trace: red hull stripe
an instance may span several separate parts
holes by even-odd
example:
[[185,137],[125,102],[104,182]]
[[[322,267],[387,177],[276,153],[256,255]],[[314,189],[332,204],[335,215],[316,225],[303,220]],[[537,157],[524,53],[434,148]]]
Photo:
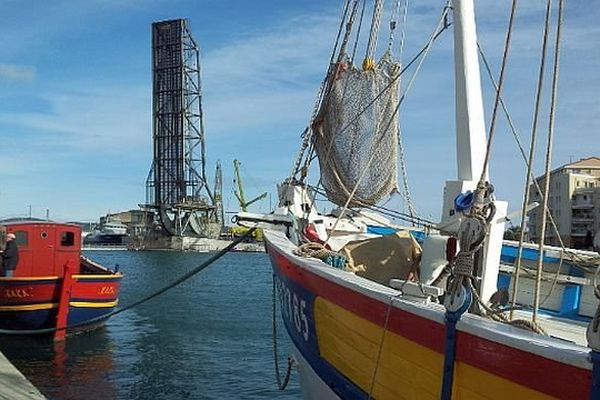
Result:
[[[588,398],[592,380],[591,371],[564,364],[544,357],[517,349],[460,331],[458,337],[457,361],[461,361],[490,373],[497,375],[535,390],[560,398]],[[383,326],[388,305],[328,280],[298,267],[278,252],[270,245],[269,251],[275,258],[279,271],[316,295],[324,298],[378,325]],[[394,308],[388,323],[389,330],[419,344],[443,354],[445,339],[445,326],[408,312]],[[513,362],[518,359],[518,363]]]
[[[59,303],[60,286],[61,281],[40,282],[30,282],[26,285],[19,284],[15,285],[4,282],[0,285],[0,306],[7,306],[43,303]],[[103,282],[73,282],[71,293],[71,301],[76,301],[103,302],[117,300],[120,287],[120,281],[116,280],[110,280]]]
[[592,383],[592,371],[579,368],[495,342],[464,332],[459,332],[457,340],[457,359],[473,366],[520,384],[561,399],[589,399]]

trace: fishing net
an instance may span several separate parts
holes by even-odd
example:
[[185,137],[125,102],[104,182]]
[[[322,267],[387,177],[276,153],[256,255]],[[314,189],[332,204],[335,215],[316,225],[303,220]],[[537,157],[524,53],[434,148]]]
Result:
[[340,206],[344,206],[356,186],[356,191],[349,204],[350,207],[372,205],[397,189],[398,130],[398,112],[399,65],[388,57],[381,60],[373,70],[363,71],[346,62],[339,64],[328,95],[325,99],[313,126],[315,147],[319,161],[322,184],[330,201]]

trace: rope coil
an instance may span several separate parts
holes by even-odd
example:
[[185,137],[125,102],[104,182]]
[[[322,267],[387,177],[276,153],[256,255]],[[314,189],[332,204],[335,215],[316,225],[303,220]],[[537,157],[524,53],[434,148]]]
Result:
[[341,269],[347,269],[348,265],[349,265],[348,260],[345,256],[337,252],[327,249],[323,244],[315,242],[308,242],[299,246],[293,250],[293,254],[301,257],[312,258],[316,258],[334,267]]

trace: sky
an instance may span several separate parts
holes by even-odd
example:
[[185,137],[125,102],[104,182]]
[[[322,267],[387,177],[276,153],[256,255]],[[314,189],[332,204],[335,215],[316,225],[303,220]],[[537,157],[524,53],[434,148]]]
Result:
[[[133,209],[145,201],[145,183],[152,160],[151,91],[151,22],[175,18],[187,18],[194,38],[201,48],[203,104],[209,184],[214,185],[213,171],[217,160],[223,164],[224,204],[227,212],[239,209],[232,191],[234,157],[241,161],[244,186],[248,198],[267,191],[273,194],[250,209],[265,212],[276,202],[276,185],[290,173],[301,142],[300,136],[311,116],[320,83],[324,77],[340,19],[342,1],[118,0],[59,0],[35,1],[1,0],[0,37],[0,218],[24,216],[45,217],[47,209],[52,219],[63,221],[95,221],[105,213]],[[421,217],[439,219],[444,181],[456,179],[456,156],[454,131],[452,37],[449,30],[436,41],[399,112],[411,197]],[[600,24],[600,0],[566,2],[552,167],[600,154]],[[545,0],[520,1],[505,82],[505,102],[525,145],[529,144],[543,24]],[[526,169],[504,118],[498,118],[490,171],[498,198],[509,201],[509,210],[520,209]],[[478,38],[497,77],[509,12],[510,1],[477,0]],[[408,61],[425,42],[436,24],[444,2],[440,0],[409,1],[403,61]],[[548,129],[549,79],[545,89],[538,143],[544,146]],[[486,119],[488,126],[494,97],[487,76],[482,77]],[[536,176],[543,172],[543,151],[540,146],[534,165]],[[387,14],[382,29],[380,44],[387,44]],[[398,199],[390,199],[389,206],[403,207]],[[396,43],[395,56],[401,55]]]

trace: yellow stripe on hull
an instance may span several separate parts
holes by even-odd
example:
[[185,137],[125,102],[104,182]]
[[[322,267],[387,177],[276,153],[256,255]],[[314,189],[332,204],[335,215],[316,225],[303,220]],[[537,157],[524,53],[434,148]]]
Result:
[[118,300],[114,300],[116,301],[108,302],[70,302],[69,305],[73,307],[86,308],[103,308],[114,307],[118,304]]
[[[322,298],[316,298],[315,303],[315,321],[320,355],[365,392],[370,392],[383,332],[381,327],[350,312]],[[376,380],[372,393],[373,397],[379,399],[439,399],[441,384],[441,373],[443,366],[443,359],[442,355],[411,341],[387,331],[385,335],[384,344],[378,366]]]
[[21,305],[7,306],[0,306],[0,311],[34,311],[48,309],[57,308],[59,304],[55,303],[44,303],[40,304]]
[[462,362],[456,362],[455,365],[453,395],[453,399],[483,399],[498,400],[511,399],[543,400],[555,398],[545,394],[518,384]]
[[60,278],[57,276],[36,276],[34,277],[0,277],[0,282],[5,281],[5,282],[16,281],[32,281],[45,280],[43,281],[50,280],[57,280]]
[[123,277],[122,273],[118,273],[114,274],[101,274],[87,275],[85,274],[73,275],[73,278],[75,278],[79,280],[92,279],[120,279]]
[[[383,328],[321,297],[316,297],[314,304],[315,325],[320,356],[361,389],[379,400],[394,399],[440,399],[444,355],[388,330],[384,333]],[[546,395],[513,382],[464,363],[456,362],[455,367],[453,399],[504,399],[508,398],[547,399]],[[382,338],[384,338],[378,367],[376,366]],[[376,370],[375,385],[371,384]]]

